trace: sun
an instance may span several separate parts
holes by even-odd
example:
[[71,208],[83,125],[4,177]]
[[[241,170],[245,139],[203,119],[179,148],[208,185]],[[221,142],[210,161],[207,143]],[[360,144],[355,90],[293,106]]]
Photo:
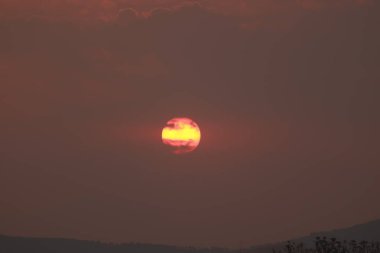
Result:
[[167,122],[165,126],[162,131],[162,140],[164,144],[168,145],[171,149],[173,153],[178,154],[187,153],[192,151],[196,149],[200,143],[201,135],[200,129],[198,125],[192,120],[188,118],[173,118]]

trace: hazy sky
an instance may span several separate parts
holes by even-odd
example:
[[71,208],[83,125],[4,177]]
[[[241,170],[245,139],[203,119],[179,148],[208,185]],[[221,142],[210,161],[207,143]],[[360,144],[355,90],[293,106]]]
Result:
[[[52,236],[120,242],[131,241],[200,246],[244,246],[287,239],[317,231],[351,225],[380,217],[380,133],[380,70],[380,2],[373,0],[206,0],[200,1],[160,0],[97,0],[91,1],[69,0],[0,0],[0,234],[32,236]],[[195,152],[180,156],[167,153],[160,139],[161,129],[169,119],[176,116],[193,118],[199,125],[203,134],[200,146]]]

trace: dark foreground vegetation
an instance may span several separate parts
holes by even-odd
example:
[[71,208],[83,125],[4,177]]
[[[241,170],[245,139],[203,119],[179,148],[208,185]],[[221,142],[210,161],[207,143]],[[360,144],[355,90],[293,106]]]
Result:
[[335,238],[317,237],[315,241],[315,245],[311,248],[305,247],[303,243],[295,243],[289,241],[283,249],[277,250],[273,249],[273,253],[380,253],[380,243],[378,242],[359,241],[353,240],[349,241],[343,240],[345,241],[340,241]]

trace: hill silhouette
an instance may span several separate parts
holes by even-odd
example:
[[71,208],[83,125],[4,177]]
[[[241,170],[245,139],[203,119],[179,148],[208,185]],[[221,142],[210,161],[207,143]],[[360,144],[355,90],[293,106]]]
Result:
[[98,242],[100,241],[91,241],[71,239],[52,238],[17,237],[0,235],[0,252],[3,253],[61,253],[195,253],[193,252],[202,253],[227,253],[232,251],[220,248],[202,248],[204,249],[189,247],[180,247],[176,246],[152,244],[130,243],[121,244]]
[[[243,249],[206,248],[184,247],[164,245],[133,243],[119,244],[70,239],[52,238],[44,238],[22,237],[0,235],[0,252],[3,253],[90,253],[243,253],[265,253],[273,252],[273,250],[286,249],[286,242],[282,242],[271,244],[255,246],[249,248]],[[346,240],[349,241],[353,240],[360,241],[375,241],[380,242],[380,219],[346,228],[323,232],[313,233],[311,235],[291,240],[296,243],[302,243],[311,247],[315,241],[316,237],[336,238],[342,241]]]
[[323,235],[329,237],[334,237],[341,240],[347,240],[354,239],[359,240],[376,241],[380,241],[380,219],[378,220],[372,221],[367,223],[355,225],[347,228],[334,230],[330,231],[315,233],[311,234],[311,237],[314,237]]
[[[316,232],[304,237],[296,238],[289,240],[296,243],[301,243],[308,247],[313,247],[315,244],[316,238],[319,237],[334,238],[341,241],[349,241],[354,240],[359,241],[380,242],[380,219],[372,221],[366,223],[354,225],[349,227],[337,229],[329,231]],[[251,252],[256,253],[272,253],[274,249],[282,249],[287,246],[287,241],[264,245],[254,246],[250,248]]]
[[350,227],[332,230],[330,231],[325,231],[313,233],[308,236],[303,237],[292,240],[292,241],[305,243],[307,245],[312,245],[314,242],[316,237],[320,237],[335,238],[342,241],[347,240],[347,241],[351,240],[362,241],[373,241],[380,242],[380,219],[361,224],[354,225]]

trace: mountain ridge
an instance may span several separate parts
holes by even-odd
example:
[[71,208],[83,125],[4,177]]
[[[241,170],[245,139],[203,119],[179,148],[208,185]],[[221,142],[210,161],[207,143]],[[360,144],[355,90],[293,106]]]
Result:
[[[161,244],[139,243],[132,242],[128,243],[113,243],[87,240],[47,237],[36,237],[14,236],[4,235],[0,234],[0,253],[22,253],[26,252],[53,253],[120,253],[227,253],[237,253],[241,252],[254,253],[268,253],[275,249],[283,248],[287,241],[260,245],[256,245],[242,249],[232,249],[216,247],[189,247]],[[380,242],[380,219],[360,224],[353,225],[349,227],[313,233],[305,236],[290,240],[297,243],[301,242],[310,247],[314,242],[316,237],[338,238],[338,240],[375,241]]]

